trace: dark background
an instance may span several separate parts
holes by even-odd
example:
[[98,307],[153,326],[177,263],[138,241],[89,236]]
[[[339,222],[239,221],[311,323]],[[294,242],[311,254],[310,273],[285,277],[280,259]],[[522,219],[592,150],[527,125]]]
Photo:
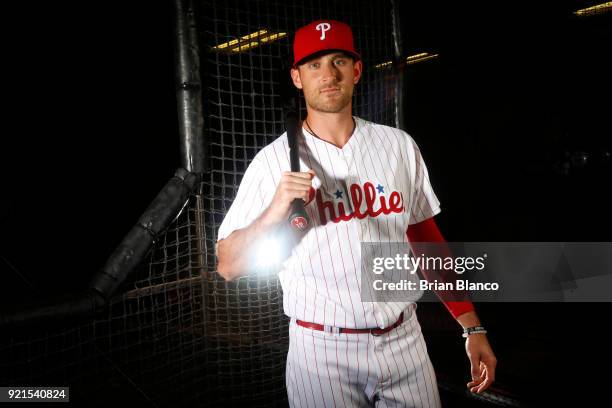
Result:
[[[579,20],[571,11],[597,2],[572,1],[516,2],[420,2],[402,2],[403,37],[406,54],[427,51],[440,53],[439,59],[411,66],[406,70],[406,129],[420,145],[443,211],[436,219],[448,241],[609,241],[611,226],[609,186],[612,127],[610,123],[612,13]],[[30,3],[2,5],[3,114],[0,159],[2,186],[0,193],[0,305],[27,300],[35,294],[81,290],[178,166],[178,135],[174,78],[173,8],[170,2],[115,2]],[[610,357],[603,336],[611,309],[609,304],[485,304],[479,310],[484,322],[498,331],[490,336],[497,348],[502,378],[504,363],[518,379],[515,386],[544,398],[585,401],[603,394],[594,370]],[[527,353],[516,361],[515,342]]]

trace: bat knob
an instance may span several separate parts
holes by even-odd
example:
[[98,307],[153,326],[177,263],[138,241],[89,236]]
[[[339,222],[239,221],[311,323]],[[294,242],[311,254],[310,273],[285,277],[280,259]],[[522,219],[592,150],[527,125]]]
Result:
[[299,215],[297,215],[290,220],[290,223],[293,228],[299,230],[299,231],[303,231],[307,228],[308,224],[308,220],[304,217]]
[[309,218],[305,210],[303,200],[297,198],[292,204],[291,210],[291,214],[289,218],[289,222],[292,228],[298,231],[304,231],[307,229],[309,222]]

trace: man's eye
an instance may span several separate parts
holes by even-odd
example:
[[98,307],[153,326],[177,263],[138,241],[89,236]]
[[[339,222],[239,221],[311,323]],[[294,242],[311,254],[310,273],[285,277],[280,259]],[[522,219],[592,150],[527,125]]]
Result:
[[314,69],[318,68],[319,64],[317,63],[310,63],[309,66],[309,68]]
[[346,63],[347,62],[343,59],[339,59],[335,61],[336,65],[345,65]]

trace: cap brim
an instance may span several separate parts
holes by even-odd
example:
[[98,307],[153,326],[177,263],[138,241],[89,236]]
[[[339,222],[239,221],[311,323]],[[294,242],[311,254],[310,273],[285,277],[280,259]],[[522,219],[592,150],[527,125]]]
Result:
[[292,65],[292,68],[295,68],[311,59],[316,58],[329,53],[336,52],[342,52],[350,56],[356,61],[361,60],[361,56],[357,53],[350,51],[342,49],[324,49],[326,50],[321,50],[304,57],[299,60]]

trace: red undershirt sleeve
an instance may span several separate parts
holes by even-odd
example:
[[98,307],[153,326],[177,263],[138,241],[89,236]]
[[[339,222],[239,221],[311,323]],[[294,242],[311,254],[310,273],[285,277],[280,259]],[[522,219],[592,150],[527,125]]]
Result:
[[[407,237],[410,243],[417,242],[446,242],[435,222],[433,216],[423,221],[409,226],[407,230]],[[438,292],[436,292],[447,309],[455,319],[463,314],[475,310],[472,301],[449,301],[442,298]],[[426,271],[421,271],[426,279],[430,281]]]

